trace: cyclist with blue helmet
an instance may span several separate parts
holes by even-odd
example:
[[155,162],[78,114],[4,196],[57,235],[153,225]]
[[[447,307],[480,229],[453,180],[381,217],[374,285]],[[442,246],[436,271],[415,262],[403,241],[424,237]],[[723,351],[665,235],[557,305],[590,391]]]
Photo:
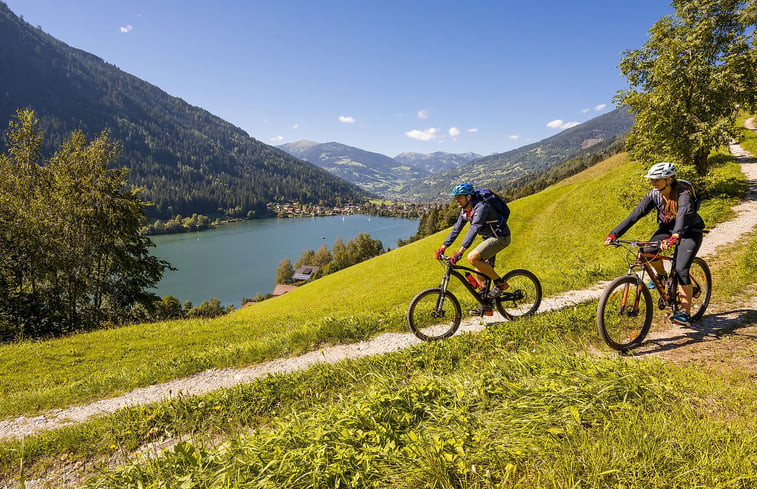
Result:
[[[510,244],[511,238],[509,228],[506,223],[506,219],[500,220],[499,213],[486,202],[478,197],[472,184],[468,183],[462,183],[455,186],[450,193],[461,210],[456,223],[441,247],[434,252],[436,260],[452,244],[463,229],[467,222],[471,224],[462,241],[461,246],[458,251],[451,255],[450,260],[453,264],[457,262],[472,243],[477,234],[481,236],[483,241],[467,254],[467,258],[474,268],[488,277],[493,281],[493,286],[489,293],[491,299],[500,295],[508,288],[507,284],[487,261]],[[494,307],[490,304],[471,311],[472,314],[483,315],[491,315]]]
[[[661,162],[652,166],[645,176],[653,187],[625,220],[609,233],[605,240],[605,244],[611,244],[613,240],[619,237],[641,218],[653,210],[657,210],[657,222],[659,227],[649,241],[660,241],[663,250],[676,245],[676,272],[679,278],[679,293],[681,309],[675,312],[671,318],[672,322],[685,326],[690,324],[691,299],[693,292],[689,271],[694,258],[702,243],[705,224],[698,212],[694,188],[688,181],[676,179],[676,166],[669,162]],[[650,263],[657,273],[659,278],[664,280],[666,275],[662,262],[658,260]],[[645,252],[652,253],[657,251],[656,246],[645,247]],[[650,282],[648,288],[654,288],[654,282]]]

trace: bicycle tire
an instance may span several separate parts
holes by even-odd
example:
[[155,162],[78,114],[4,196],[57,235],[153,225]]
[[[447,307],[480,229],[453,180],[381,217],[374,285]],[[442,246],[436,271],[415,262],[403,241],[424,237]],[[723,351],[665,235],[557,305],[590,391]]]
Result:
[[[605,289],[600,297],[597,312],[597,323],[599,334],[608,346],[619,351],[625,351],[641,343],[648,333],[652,322],[654,309],[650,292],[636,275],[626,275],[614,279]],[[631,301],[636,302],[636,296],[632,295],[641,293],[639,300],[639,310],[629,313],[623,305],[623,297],[626,293],[626,287],[630,287],[625,303]]]
[[689,270],[689,274],[692,280],[694,287],[691,302],[691,320],[696,321],[702,318],[710,302],[712,291],[712,276],[709,267],[705,261],[699,257],[695,257]]
[[[439,300],[443,289],[436,287],[421,291],[412,299],[407,312],[407,322],[414,335],[424,341],[432,341],[447,338],[453,335],[460,325],[462,317],[462,310],[458,299],[449,291],[444,291],[443,301],[440,303],[443,309],[439,310]],[[447,316],[447,311],[450,306],[454,314],[450,317]]]
[[517,269],[509,272],[503,277],[509,286],[503,294],[494,300],[498,312],[504,317],[511,320],[515,320],[519,318],[532,315],[538,310],[542,299],[542,289],[539,279],[531,272],[524,269]]

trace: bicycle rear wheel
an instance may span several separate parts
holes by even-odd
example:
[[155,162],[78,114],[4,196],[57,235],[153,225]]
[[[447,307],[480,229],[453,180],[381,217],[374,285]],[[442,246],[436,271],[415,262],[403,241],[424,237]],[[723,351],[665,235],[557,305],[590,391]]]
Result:
[[458,299],[449,291],[444,292],[439,287],[424,290],[417,294],[411,301],[407,314],[408,325],[415,336],[424,341],[438,340],[452,336],[461,324],[462,312]]
[[530,271],[521,269],[517,269],[509,272],[503,277],[509,286],[504,293],[495,299],[495,304],[499,313],[506,318],[511,320],[534,314],[537,310],[541,302],[542,296],[542,290],[541,285],[537,277]]
[[653,315],[653,306],[650,292],[642,282],[635,275],[626,275],[615,279],[604,290],[599,301],[597,313],[597,324],[599,333],[608,346],[616,350],[624,351],[642,342],[649,330]]
[[710,269],[704,260],[699,257],[695,257],[689,270],[689,275],[691,279],[693,288],[691,302],[691,320],[694,321],[701,319],[709,304],[712,291],[712,279]]

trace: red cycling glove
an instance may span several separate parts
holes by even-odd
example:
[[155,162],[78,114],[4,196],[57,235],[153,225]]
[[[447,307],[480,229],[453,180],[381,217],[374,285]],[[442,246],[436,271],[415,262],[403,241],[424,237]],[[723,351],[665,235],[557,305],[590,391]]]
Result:
[[441,255],[443,255],[444,252],[446,248],[444,246],[439,248],[435,251],[435,259],[438,260]]
[[674,235],[664,240],[663,241],[664,247],[667,248],[671,247],[676,244],[679,239],[679,236]]
[[608,234],[605,239],[605,244],[610,244],[610,242],[618,238],[617,237],[617,236],[613,234]]
[[449,261],[454,265],[462,256],[462,252],[458,251],[451,256]]

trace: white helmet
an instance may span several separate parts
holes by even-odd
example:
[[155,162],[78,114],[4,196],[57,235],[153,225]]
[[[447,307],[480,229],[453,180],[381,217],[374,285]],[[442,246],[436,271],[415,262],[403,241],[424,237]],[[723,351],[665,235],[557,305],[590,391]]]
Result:
[[645,176],[645,178],[654,179],[671,177],[676,175],[676,168],[673,163],[665,162],[659,162],[661,163],[654,164],[649,170]]

